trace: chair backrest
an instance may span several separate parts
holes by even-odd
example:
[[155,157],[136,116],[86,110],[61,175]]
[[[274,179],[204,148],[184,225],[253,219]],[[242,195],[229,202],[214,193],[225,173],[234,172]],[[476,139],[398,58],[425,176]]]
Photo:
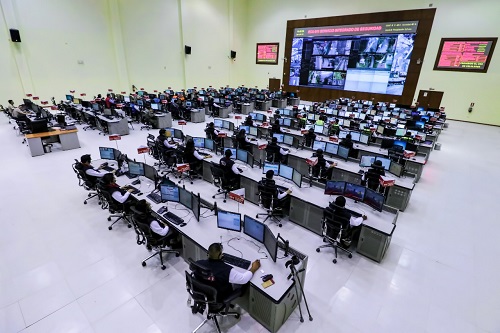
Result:
[[264,181],[260,181],[258,184],[259,199],[260,203],[264,208],[268,209],[272,209],[274,206],[274,201],[277,197],[277,189],[275,185],[274,186]]
[[87,191],[96,190],[96,183],[88,177],[87,176],[86,172],[84,171],[83,164],[77,160],[75,158],[75,163],[72,165],[73,169],[77,176],[79,180],[79,186],[81,186],[85,188]]
[[371,170],[371,169],[367,171],[366,175],[366,179],[367,187],[373,190],[375,190],[378,188],[380,176],[380,173],[374,170]]
[[189,266],[191,272],[186,272],[186,287],[191,296],[195,302],[197,302],[208,305],[215,304],[217,303],[217,291],[213,284],[215,279],[210,269],[205,267],[199,263],[194,261],[192,258],[188,258]]
[[278,146],[278,148],[269,145],[265,148],[266,154],[266,160],[273,163],[280,162],[281,158],[280,154],[280,150]]
[[338,215],[338,210],[343,209],[336,207],[333,208],[329,206],[324,209],[323,214],[323,220],[325,227],[326,235],[332,238],[332,239],[336,239],[340,232],[347,229],[349,226],[350,222],[348,218],[339,214]]
[[[99,194],[100,198],[104,199],[106,205],[110,212],[119,212],[123,210],[123,205],[120,204],[113,199],[112,196],[107,190],[104,184],[100,181],[97,184],[96,188]],[[105,209],[104,205],[102,209]]]

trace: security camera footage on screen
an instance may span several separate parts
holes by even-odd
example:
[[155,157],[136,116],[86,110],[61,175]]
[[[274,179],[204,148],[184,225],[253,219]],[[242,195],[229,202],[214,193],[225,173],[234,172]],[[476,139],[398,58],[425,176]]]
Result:
[[394,22],[326,27],[310,27],[294,29],[294,36],[292,44],[289,84],[293,86],[304,86],[342,90],[397,95],[402,95],[414,44],[417,29],[418,21],[408,21],[404,22]]

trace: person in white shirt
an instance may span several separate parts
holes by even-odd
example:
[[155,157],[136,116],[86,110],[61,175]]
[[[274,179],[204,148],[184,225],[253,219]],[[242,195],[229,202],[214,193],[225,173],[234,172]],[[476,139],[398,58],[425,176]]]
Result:
[[173,141],[170,140],[172,139],[168,137],[164,134],[166,134],[166,130],[165,129],[161,129],[159,130],[159,134],[156,140],[163,144],[163,146],[167,149],[174,149],[177,147],[177,143],[176,143]]
[[169,246],[173,246],[177,242],[172,242],[177,238],[178,234],[174,229],[169,227],[169,225],[164,223],[157,220],[151,216],[151,204],[144,199],[142,199],[135,204],[135,209],[141,213],[143,213],[139,216],[135,216],[135,219],[142,223],[148,224],[152,232],[154,238],[158,240],[164,240],[164,244]]
[[103,168],[103,165],[99,166],[96,170],[91,164],[91,155],[89,154],[84,154],[86,155],[82,155],[80,161],[81,163],[87,179],[93,183],[95,184],[96,183],[98,178],[102,178],[108,172],[103,172],[99,171]]
[[281,200],[291,193],[293,193],[292,192],[291,188],[284,192],[280,191],[275,183],[274,179],[273,178],[274,174],[274,170],[267,170],[265,179],[262,179],[262,183],[267,186],[275,188],[277,193],[277,200]]
[[[358,241],[363,221],[367,219],[367,215],[364,215],[357,217],[352,216],[351,212],[345,209],[346,199],[342,196],[338,196],[335,201],[334,207],[332,207],[335,211],[335,215],[336,215],[349,221],[350,229],[349,227],[348,237],[342,240],[346,246],[350,245],[351,241]],[[329,204],[332,206],[332,203]]]
[[104,185],[105,190],[111,195],[112,199],[121,204],[124,204],[124,210],[127,211],[129,210],[128,206],[132,203],[128,201],[130,194],[135,190],[131,189],[125,189],[116,184],[116,179],[113,173],[107,173],[102,177],[102,181]]

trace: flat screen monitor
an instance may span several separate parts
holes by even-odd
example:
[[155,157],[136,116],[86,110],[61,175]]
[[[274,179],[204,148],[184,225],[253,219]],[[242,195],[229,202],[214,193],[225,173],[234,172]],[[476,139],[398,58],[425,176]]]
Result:
[[249,130],[248,134],[254,136],[258,136],[258,128],[256,127],[249,127]]
[[345,186],[344,194],[347,198],[348,197],[357,201],[363,201],[365,194],[365,190],[367,189],[363,186],[350,183],[346,183]]
[[244,233],[254,239],[260,242],[260,243],[264,243],[265,233],[265,224],[261,223],[261,222],[246,215],[244,215]]
[[204,140],[204,147],[209,150],[214,151],[215,151],[215,145],[214,140],[206,138]]
[[338,137],[341,139],[346,138],[347,134],[349,134],[349,131],[346,131],[343,130],[339,131],[339,133]]
[[345,182],[343,181],[327,181],[325,188],[324,194],[327,195],[343,195],[344,193],[345,186]]
[[72,101],[73,100],[73,96],[71,95],[66,95],[66,100],[68,101]]
[[157,170],[153,167],[149,165],[145,164],[143,164],[144,172],[144,176],[154,182],[156,182],[157,178]]
[[362,156],[360,162],[360,167],[370,167],[373,163],[375,160],[375,156],[371,156],[365,155],[366,156]]
[[236,159],[245,163],[249,164],[248,161],[248,151],[241,149],[237,149],[236,152]]
[[345,119],[343,123],[343,126],[349,128],[351,124],[351,121],[346,119]]
[[165,136],[168,137],[174,137],[175,130],[172,128],[165,128]]
[[283,143],[284,138],[284,134],[281,134],[275,133],[274,132],[273,137],[277,138],[277,142],[279,143]]
[[78,98],[73,98],[73,103],[76,104],[81,104],[81,100]]
[[377,128],[376,132],[381,135],[383,135],[385,127],[381,125],[378,125]]
[[402,174],[404,169],[403,167],[404,166],[393,161],[391,161],[390,165],[389,172],[398,177],[401,177]]
[[250,130],[249,131],[249,126],[240,125],[239,128],[240,132],[242,129],[245,130],[245,133],[248,134]]
[[300,189],[301,187],[302,179],[302,175],[298,170],[294,169],[293,170],[292,180]]
[[395,140],[393,146],[399,146],[403,148],[404,151],[406,149],[407,141],[401,140]]
[[128,171],[130,175],[135,176],[144,176],[144,170],[143,163],[139,162],[129,161],[128,164],[129,171]]
[[421,129],[423,129],[425,125],[425,123],[421,121],[416,121],[415,123],[415,127]]
[[368,144],[369,140],[369,135],[363,134],[361,134],[360,137],[359,142],[363,143],[364,144]]
[[342,158],[346,160],[348,159],[349,152],[349,148],[344,147],[339,145],[338,147],[338,151],[337,155]]
[[130,97],[128,96],[123,96],[123,98],[124,102],[129,103],[130,103]]
[[279,176],[280,176],[287,179],[292,180],[293,173],[294,169],[293,168],[286,165],[281,164],[279,168]]
[[99,104],[95,103],[92,104],[92,109],[95,111],[99,111],[100,109],[100,108]]
[[179,192],[179,188],[175,185],[169,185],[161,184],[160,189],[161,197],[162,201],[166,201],[179,202],[180,198]]
[[274,171],[274,175],[278,175],[279,173],[279,171],[280,165],[278,164],[269,163],[265,162],[263,166],[263,173],[265,173],[269,170],[273,170]]
[[241,232],[241,214],[219,210],[217,213],[217,224],[218,228]]
[[160,110],[160,104],[154,103],[151,104],[151,109],[156,110]]
[[196,195],[193,193],[191,193],[192,201],[192,210],[195,217],[198,222],[200,219],[200,206],[201,208],[200,202],[200,198],[199,194],[197,195]]
[[185,105],[187,109],[188,108],[191,108],[192,104],[190,101],[186,101]]
[[294,137],[291,135],[284,135],[283,139],[283,143],[288,145],[293,146],[294,141]]
[[382,211],[385,199],[383,195],[379,193],[368,188],[366,188],[364,197],[363,202],[367,205],[378,211]]
[[382,166],[383,166],[385,170],[389,170],[391,161],[389,158],[380,157],[376,157],[375,161],[380,161],[382,162]]
[[360,141],[360,137],[361,133],[357,132],[350,132],[352,140],[353,141],[358,142]]
[[219,119],[214,119],[214,126],[220,128],[224,127],[223,126],[223,120]]
[[406,146],[405,150],[412,151],[416,152],[418,148],[419,147],[415,144],[408,142],[406,142]]
[[174,129],[174,137],[178,139],[183,139],[184,135],[182,131],[177,129]]
[[194,146],[197,148],[205,148],[205,138],[195,137],[194,139],[193,137]]
[[111,160],[115,160],[114,152],[114,148],[104,147],[99,147],[100,157],[102,159]]
[[383,149],[387,149],[392,148],[394,144],[394,140],[392,139],[382,139],[381,144],[381,148]]
[[322,126],[318,125],[314,125],[314,132],[317,133],[322,134],[324,129],[324,126],[320,125]]
[[143,100],[139,99],[137,101],[137,105],[143,107],[144,105],[144,104]]
[[191,192],[190,192],[183,188],[178,188],[179,190],[179,202],[187,208],[190,209],[192,209],[192,199]]
[[406,132],[407,131],[403,128],[397,128],[395,135],[399,137],[404,136]]
[[322,141],[315,140],[313,144],[312,150],[313,149],[315,152],[318,149],[322,149],[324,152],[326,149],[326,142]]
[[338,149],[339,145],[334,143],[328,142],[327,141],[325,152],[330,154],[333,155],[337,155],[338,151]]
[[265,225],[264,241],[264,245],[270,256],[273,261],[276,262],[277,257],[278,241],[277,239],[267,225]]

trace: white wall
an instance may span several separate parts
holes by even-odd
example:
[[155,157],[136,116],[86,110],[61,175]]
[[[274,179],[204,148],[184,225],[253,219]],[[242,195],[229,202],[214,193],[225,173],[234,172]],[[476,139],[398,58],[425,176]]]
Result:
[[[497,105],[497,98],[500,75],[500,51],[497,47],[487,74],[434,71],[433,67],[440,41],[444,37],[498,37],[500,33],[500,24],[497,17],[500,12],[500,0],[480,0],[472,2],[464,0],[444,0],[428,1],[416,0],[394,1],[387,0],[375,1],[344,1],[316,0],[312,3],[296,0],[252,0],[248,2],[250,15],[248,19],[247,54],[255,53],[255,43],[280,41],[280,58],[278,66],[257,65],[252,61],[247,62],[245,75],[249,85],[266,86],[270,77],[282,78],[283,62],[287,20],[346,15],[364,13],[427,8],[430,2],[437,8],[436,14],[415,96],[418,97],[418,91],[433,88],[444,93],[442,105],[446,107],[447,114],[450,118],[490,124],[500,125],[500,111]],[[467,111],[470,102],[475,102],[475,109],[470,115]]]

